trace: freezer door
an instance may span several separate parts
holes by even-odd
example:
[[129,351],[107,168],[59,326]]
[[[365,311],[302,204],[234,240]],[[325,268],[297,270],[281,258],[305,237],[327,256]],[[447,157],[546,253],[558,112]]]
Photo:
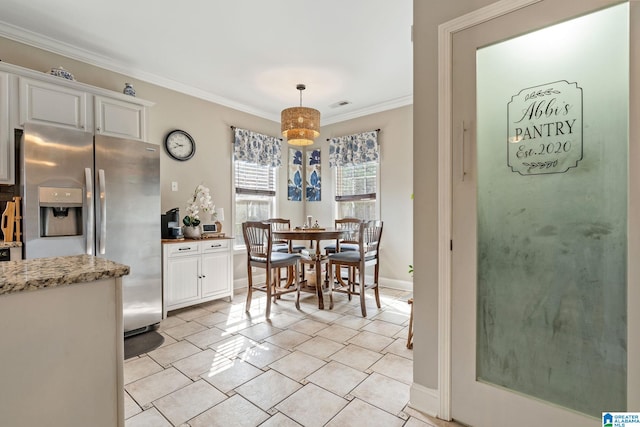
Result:
[[[76,255],[93,252],[94,243],[92,239],[93,225],[92,213],[90,207],[92,203],[91,178],[93,167],[93,134],[81,131],[66,129],[44,125],[27,123],[24,128],[20,149],[20,182],[23,197],[24,249],[26,259],[57,256]],[[77,206],[76,194],[80,196],[81,206]]]
[[129,275],[123,277],[124,328],[125,334],[160,322],[162,314],[161,255],[160,202],[159,146],[142,142],[102,136],[95,136],[95,163],[94,186],[96,190],[96,255],[117,262],[130,266],[131,271]]

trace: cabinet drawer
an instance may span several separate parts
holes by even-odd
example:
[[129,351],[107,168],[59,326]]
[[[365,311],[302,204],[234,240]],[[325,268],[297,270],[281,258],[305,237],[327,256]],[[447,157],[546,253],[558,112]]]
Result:
[[199,247],[199,242],[194,241],[194,242],[183,243],[177,244],[170,244],[166,245],[167,251],[167,256],[172,257],[190,254],[196,254],[200,252]]
[[226,250],[229,248],[229,240],[223,239],[215,240],[202,242],[202,247],[204,253]]

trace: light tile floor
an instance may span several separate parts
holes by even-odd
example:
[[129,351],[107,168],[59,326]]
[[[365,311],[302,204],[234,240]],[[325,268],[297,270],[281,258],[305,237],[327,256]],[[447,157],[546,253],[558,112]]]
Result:
[[301,295],[301,310],[295,310],[292,293],[272,305],[270,321],[264,319],[266,299],[264,293],[254,292],[250,313],[245,312],[246,292],[236,293],[232,302],[221,300],[171,312],[158,328],[165,338],[162,347],[124,362],[126,427],[198,426],[403,426],[410,427],[455,425],[430,418],[408,407],[409,388],[412,381],[413,351],[406,348],[410,292],[381,288],[382,309],[377,309],[372,295],[367,297],[368,318],[362,318],[357,297],[350,302],[344,294],[334,295],[335,307],[331,310],[318,310],[316,296],[307,292]]

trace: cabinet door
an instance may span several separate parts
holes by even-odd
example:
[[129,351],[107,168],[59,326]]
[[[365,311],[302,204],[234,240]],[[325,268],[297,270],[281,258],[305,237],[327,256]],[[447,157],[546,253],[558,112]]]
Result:
[[196,256],[189,256],[169,258],[167,264],[168,286],[166,287],[165,304],[170,310],[172,306],[199,299],[199,273],[200,255]]
[[23,125],[27,122],[34,122],[53,125],[68,128],[85,130],[92,129],[87,121],[91,116],[87,113],[89,93],[63,86],[21,77],[20,82],[20,124]]
[[0,75],[0,184],[6,184],[11,185],[15,183],[14,165],[15,161],[14,152],[14,146],[12,142],[11,133],[9,126],[9,74],[2,72]]
[[144,141],[146,140],[146,119],[147,109],[144,105],[99,96],[95,96],[95,113],[96,133],[106,135],[123,138],[134,139]]
[[230,260],[230,252],[226,251],[204,253],[202,256],[202,263],[201,267],[202,279],[202,298],[217,295],[229,295],[231,287],[229,260]]

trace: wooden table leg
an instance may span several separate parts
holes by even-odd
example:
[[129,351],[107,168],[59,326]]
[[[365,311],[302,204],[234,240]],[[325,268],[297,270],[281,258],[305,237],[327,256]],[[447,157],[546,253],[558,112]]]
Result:
[[316,244],[315,274],[316,278],[316,287],[318,298],[319,309],[324,309],[323,292],[322,286],[323,287],[321,270],[322,268],[322,260],[320,250],[319,240]]

